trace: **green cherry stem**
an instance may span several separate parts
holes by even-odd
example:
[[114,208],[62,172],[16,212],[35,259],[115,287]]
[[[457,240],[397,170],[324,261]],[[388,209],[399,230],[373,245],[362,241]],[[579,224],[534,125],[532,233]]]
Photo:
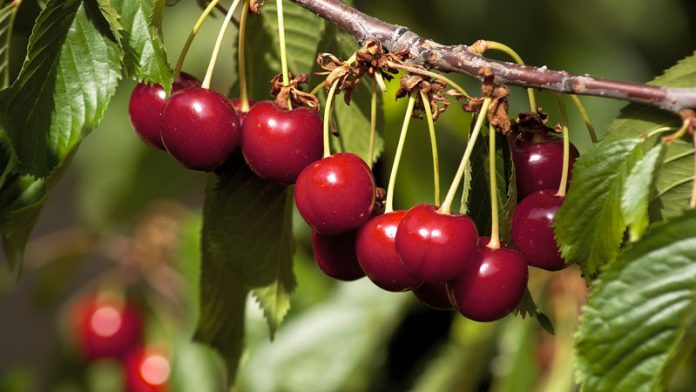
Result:
[[174,69],[174,79],[178,80],[186,57],[192,44],[193,40],[199,31],[202,25],[218,3],[220,0],[212,0],[204,10],[194,25],[186,40],[178,58],[176,65]]
[[[501,52],[511,57],[517,64],[522,65],[526,65],[522,59],[517,52],[510,47],[502,43],[494,41],[485,41],[485,49],[496,50]],[[529,87],[527,90],[530,107],[532,113],[537,113],[537,107],[534,89]]]
[[468,142],[463,156],[457,171],[450,187],[442,205],[438,211],[444,214],[449,214],[451,211],[452,204],[471,156],[477,138],[480,132],[483,123],[487,116],[488,109],[492,101],[491,97],[486,97],[483,102],[481,110],[478,115],[476,122]]
[[496,132],[494,127],[489,124],[489,178],[490,192],[491,214],[491,229],[490,240],[487,247],[493,250],[500,249],[499,218],[496,167]]
[[[696,177],[692,182],[692,190],[690,199],[689,204],[690,208],[695,208],[696,206]],[[696,150],[696,132],[692,132],[692,142]],[[694,154],[694,173],[696,173],[696,154]]]
[[327,99],[324,110],[323,127],[323,157],[325,158],[331,155],[330,140],[330,126],[332,110],[333,102],[339,81],[340,80],[336,79],[331,86],[327,95]]
[[566,197],[568,176],[569,168],[569,156],[570,146],[568,126],[568,117],[566,107],[563,98],[560,94],[554,94],[560,110],[561,115],[563,134],[563,153],[562,174],[558,190],[555,196]]
[[240,0],[235,0],[229,9],[226,15],[222,25],[219,31],[215,45],[212,53],[210,62],[203,81],[201,87],[209,90],[211,82],[213,72],[216,64],[223,39],[226,31],[229,25],[235,10],[239,4]]
[[249,111],[250,107],[249,103],[247,87],[246,72],[245,56],[246,28],[250,3],[250,0],[245,0],[243,6],[240,17],[239,31],[238,36],[238,70],[240,90],[240,110],[245,113]]
[[433,79],[439,80],[451,86],[466,98],[470,98],[471,97],[464,88],[445,76],[440,74],[416,67],[400,64],[388,60],[387,65],[388,67],[396,69],[405,71],[411,73],[429,77]]
[[594,127],[587,111],[585,107],[579,98],[575,95],[570,95],[571,98],[582,118],[586,126],[588,133],[593,144],[597,144],[598,140]]
[[400,164],[406,137],[412,116],[414,107],[418,97],[414,94],[410,93],[405,115],[400,134],[388,184],[387,193],[385,213],[393,212],[393,207],[394,193],[396,178]]
[[374,159],[374,154],[376,139],[377,117],[377,88],[375,79],[371,78],[370,82],[371,100],[370,130],[369,144],[368,151],[368,165],[371,169],[373,167]]
[[[283,6],[283,0],[276,0],[277,8],[278,30],[279,46],[281,63],[281,67],[283,86],[289,86],[289,76],[287,55],[285,35],[284,19]],[[288,98],[288,109],[292,109],[292,104],[290,98]]]
[[435,125],[434,125],[432,108],[429,101],[428,95],[421,91],[420,95],[423,105],[428,126],[432,155],[434,178],[434,199],[435,205],[440,205],[440,185],[439,164],[437,140],[435,130]]

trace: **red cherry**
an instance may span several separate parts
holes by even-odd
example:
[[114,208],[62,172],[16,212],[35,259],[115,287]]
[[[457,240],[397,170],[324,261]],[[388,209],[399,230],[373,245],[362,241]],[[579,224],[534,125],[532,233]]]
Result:
[[124,365],[126,390],[129,392],[163,392],[167,390],[167,382],[169,378],[171,369],[169,358],[159,350],[151,348],[141,348],[132,352],[128,357]]
[[269,101],[264,101],[256,104],[248,113],[242,127],[241,148],[248,166],[260,177],[268,181],[289,184],[293,184],[302,170],[311,163],[321,159],[323,151],[322,132],[322,120],[316,111],[302,107],[291,110],[284,109]]
[[470,319],[483,322],[498,320],[512,312],[519,303],[524,293],[528,279],[528,271],[524,256],[514,249],[502,248],[493,250],[483,245],[476,253],[471,269],[454,281],[449,283],[450,297],[454,306],[461,314]]
[[396,246],[402,261],[407,270],[415,277],[426,282],[436,283],[451,280],[456,278],[466,271],[477,248],[479,239],[475,224],[468,216],[444,214],[438,212],[435,206],[429,205],[418,205],[407,212],[399,225],[396,237]]
[[525,256],[529,265],[551,271],[561,270],[568,266],[562,258],[555,240],[552,224],[558,208],[562,205],[564,198],[556,195],[556,191],[548,189],[535,192],[523,199],[515,211],[511,224],[511,235],[513,243]]
[[[509,139],[515,170],[518,200],[522,199],[533,192],[545,189],[558,189],[562,174],[563,152],[563,140],[555,136],[538,134],[534,136],[542,140],[531,139],[527,140]],[[579,154],[576,148],[571,143],[569,154],[569,177],[572,172],[572,167]]]
[[231,98],[230,101],[242,124],[246,117],[246,116],[251,109],[256,103],[257,102],[253,100],[249,100],[248,105],[249,103],[249,108],[246,112],[241,109],[241,99],[239,98]]
[[161,127],[162,140],[168,152],[176,159],[186,167],[193,170],[212,171],[224,163],[234,149],[238,146],[240,137],[240,126],[238,117],[228,99],[216,92],[203,88],[195,87],[182,90],[170,97],[163,111]]
[[323,234],[337,234],[357,229],[369,220],[374,207],[376,189],[372,172],[365,162],[355,154],[347,153],[338,153],[315,162],[306,167],[299,176],[295,188],[295,199],[298,210],[307,223],[317,231]]
[[[143,83],[138,83],[131,94],[129,104],[129,115],[132,126],[140,138],[149,145],[163,150],[165,149],[161,139],[160,130],[160,125],[161,115],[167,99],[167,94],[162,86],[158,84],[154,85],[150,85]],[[193,76],[185,73],[181,73],[179,79],[172,84],[172,93],[186,88],[199,86],[200,82]]]
[[449,292],[445,283],[424,283],[420,286],[413,290],[413,294],[424,304],[434,309],[443,310],[449,310],[453,309],[449,296]]
[[334,235],[325,235],[312,231],[312,241],[315,260],[320,269],[327,275],[338,280],[349,281],[353,281],[363,277],[365,274],[358,263],[355,250],[356,236],[355,231]]
[[80,349],[89,360],[105,358],[123,358],[133,348],[140,344],[142,336],[142,319],[140,313],[131,305],[124,305],[116,301],[106,300],[99,300],[92,298],[85,300],[76,307],[74,318],[77,334],[77,340]]
[[395,240],[397,229],[406,211],[399,210],[374,217],[358,230],[356,241],[356,253],[361,267],[371,281],[384,290],[395,292],[412,290],[423,282],[413,277],[404,267],[397,252]]

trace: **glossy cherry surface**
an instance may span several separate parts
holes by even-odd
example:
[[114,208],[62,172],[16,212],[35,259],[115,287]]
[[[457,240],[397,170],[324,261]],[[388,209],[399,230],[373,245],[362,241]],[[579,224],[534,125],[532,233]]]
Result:
[[361,267],[371,281],[384,290],[395,292],[412,290],[423,282],[412,276],[404,267],[397,252],[395,239],[398,226],[407,211],[399,210],[374,217],[359,229],[356,238],[356,253]]
[[125,381],[127,392],[163,392],[168,390],[167,385],[171,370],[170,362],[168,357],[160,351],[152,348],[141,348],[132,352],[128,357],[124,365]]
[[483,246],[476,253],[471,269],[454,281],[449,283],[450,297],[455,308],[463,315],[472,320],[484,322],[497,320],[504,317],[513,311],[523,296],[528,280],[528,271],[524,256],[516,250],[504,248],[493,250]]
[[[548,135],[534,135],[538,139],[520,140],[510,140],[510,144],[515,170],[518,199],[519,200],[534,192],[545,189],[558,189],[562,174],[563,152],[563,139]],[[572,171],[572,167],[579,154],[576,148],[571,143],[569,154],[569,176]]]
[[525,256],[529,265],[551,271],[561,270],[567,266],[561,256],[555,240],[552,224],[557,211],[563,202],[563,198],[555,195],[556,191],[551,189],[534,192],[521,201],[514,214],[511,225],[511,235],[513,243]]
[[356,235],[355,231],[333,235],[324,235],[313,231],[312,236],[312,241],[315,260],[320,269],[327,275],[338,280],[349,281],[353,281],[366,276],[358,262],[355,249],[356,239]]
[[370,169],[362,159],[355,154],[347,153],[338,153],[310,164],[299,176],[295,188],[295,199],[298,210],[307,223],[322,234],[337,234],[357,229],[369,220],[375,204],[375,188],[374,178]]
[[161,131],[162,139],[167,150],[171,155],[186,167],[193,170],[212,171],[225,162],[233,150],[238,146],[240,139],[240,126],[238,117],[228,99],[220,94],[211,90],[196,87],[182,90],[170,97],[163,111]]
[[142,318],[139,312],[131,305],[125,305],[115,301],[91,298],[84,300],[78,304],[75,310],[74,317],[78,345],[85,357],[91,360],[103,358],[124,358],[132,349],[140,344],[143,332]]
[[445,283],[424,283],[413,290],[413,294],[424,304],[434,309],[443,310],[451,310],[453,307],[450,301],[447,286]]
[[322,120],[316,111],[303,107],[288,110],[280,107],[272,101],[257,102],[247,114],[242,127],[242,133],[241,146],[244,157],[249,167],[260,177],[268,181],[286,184],[293,184],[302,170],[310,164],[322,158],[323,151],[322,132]]
[[[161,115],[167,100],[167,95],[163,87],[159,84],[151,85],[143,83],[138,83],[132,92],[129,103],[129,115],[131,124],[138,135],[143,141],[149,145],[163,150],[165,149],[161,138],[160,129]],[[181,73],[179,79],[172,84],[172,94],[186,88],[199,86],[200,82],[193,76],[185,73]]]
[[448,281],[456,278],[466,271],[477,249],[479,240],[475,224],[468,216],[444,214],[438,212],[435,206],[429,205],[419,205],[410,209],[403,218],[397,230],[396,241],[397,250],[405,267],[415,277],[426,282],[436,283]]

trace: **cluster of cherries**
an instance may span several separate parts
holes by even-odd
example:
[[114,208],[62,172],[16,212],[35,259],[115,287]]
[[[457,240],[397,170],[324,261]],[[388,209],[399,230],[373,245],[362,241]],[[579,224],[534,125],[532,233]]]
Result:
[[132,392],[161,392],[166,391],[170,372],[170,361],[163,351],[143,344],[143,318],[137,307],[132,304],[98,297],[84,298],[75,308],[73,316],[73,325],[77,333],[77,345],[87,361],[91,362],[107,359],[120,361],[123,367],[123,372],[125,383],[125,390]]

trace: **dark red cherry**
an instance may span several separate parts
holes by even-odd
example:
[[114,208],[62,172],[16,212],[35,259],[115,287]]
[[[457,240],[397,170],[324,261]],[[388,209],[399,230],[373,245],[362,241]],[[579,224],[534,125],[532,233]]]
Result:
[[355,154],[347,153],[338,153],[315,162],[306,167],[299,176],[295,188],[295,201],[300,214],[311,227],[323,234],[337,234],[357,229],[369,220],[375,204],[375,184],[371,170],[363,160]]
[[78,304],[73,315],[79,350],[90,360],[105,358],[125,358],[129,351],[140,344],[143,332],[141,315],[137,309],[131,305],[107,299],[88,298]]
[[302,170],[311,163],[321,159],[323,151],[322,132],[322,120],[316,111],[303,107],[290,110],[280,107],[271,101],[264,101],[256,104],[247,114],[242,127],[242,133],[241,146],[244,157],[249,167],[260,177],[268,181],[286,184],[293,184]]
[[396,249],[395,239],[398,226],[407,211],[399,210],[374,217],[359,229],[356,238],[356,253],[361,267],[371,281],[384,290],[395,292],[412,290],[422,283],[408,272],[402,264]]
[[449,293],[445,283],[424,283],[417,288],[413,290],[413,294],[424,304],[432,308],[440,310],[451,310],[453,307],[449,298]]
[[557,196],[555,190],[548,189],[534,192],[521,201],[514,214],[511,224],[511,235],[513,243],[525,256],[529,265],[551,271],[563,270],[567,266],[561,256],[555,240],[552,224],[557,211],[563,202],[563,197]]
[[486,322],[501,319],[513,311],[520,301],[527,285],[528,277],[527,265],[524,256],[516,250],[505,248],[493,250],[483,245],[476,253],[470,270],[454,281],[449,283],[450,297],[454,306],[461,314],[470,319],[477,321]]
[[253,100],[249,100],[249,108],[246,112],[242,110],[241,105],[241,99],[239,98],[231,98],[230,101],[242,124],[246,117],[246,116],[251,109],[256,103],[257,102]]
[[[166,103],[167,95],[163,87],[158,84],[154,85],[150,85],[143,83],[138,83],[131,94],[129,104],[129,115],[132,126],[140,138],[149,145],[163,150],[165,149],[161,139],[160,128],[161,114]],[[200,82],[193,76],[185,73],[181,73],[179,79],[174,82],[172,86],[172,94],[186,88],[199,86]]]
[[[533,138],[527,140],[509,139],[515,169],[518,199],[519,200],[534,192],[545,189],[558,189],[562,174],[563,152],[563,139],[549,135],[536,134]],[[572,172],[572,167],[579,154],[576,148],[571,143],[569,155],[569,177]]]
[[333,235],[325,235],[312,231],[312,241],[315,260],[320,269],[327,275],[338,280],[349,281],[353,281],[363,277],[365,275],[358,262],[355,249],[356,239],[356,235],[355,231]]
[[403,264],[413,276],[423,281],[434,283],[449,281],[456,278],[466,271],[477,248],[479,239],[476,227],[473,221],[467,215],[451,215],[438,212],[435,206],[429,205],[419,205],[410,209],[403,218],[398,228],[396,239],[396,245]]
[[195,87],[182,90],[170,97],[163,111],[161,127],[162,140],[167,150],[172,156],[186,167],[193,170],[212,171],[223,164],[240,142],[240,126],[238,117],[228,99],[217,92],[199,87]]
[[171,370],[170,360],[162,351],[151,348],[141,348],[132,352],[126,360],[124,367],[126,390],[129,392],[163,392],[168,390],[167,386]]

